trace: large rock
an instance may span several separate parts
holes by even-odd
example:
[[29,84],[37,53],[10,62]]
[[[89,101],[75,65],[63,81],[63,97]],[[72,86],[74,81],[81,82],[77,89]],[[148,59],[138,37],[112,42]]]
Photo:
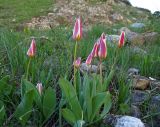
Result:
[[145,42],[147,43],[151,43],[152,45],[152,43],[157,41],[159,38],[159,34],[156,32],[151,32],[149,33],[145,33],[143,34]]
[[133,88],[141,90],[143,90],[147,89],[147,88],[150,84],[150,80],[148,78],[141,76],[134,76],[132,85],[133,87]]
[[140,45],[143,45],[145,41],[143,36],[142,35],[135,32],[133,32],[126,27],[122,27],[120,30],[120,32],[124,31],[125,32],[127,41],[132,45],[138,45],[136,44]]
[[134,90],[132,93],[131,98],[131,103],[134,105],[139,105],[143,103],[145,101],[149,99],[149,94],[147,92],[138,90]]
[[133,47],[132,47],[131,51],[135,54],[136,54],[145,55],[143,56],[147,55],[147,52],[144,50],[136,46],[135,46]]
[[104,120],[104,123],[108,125],[110,125],[116,127],[145,127],[143,122],[139,119],[134,117],[128,116],[121,116],[115,115],[117,116],[111,115],[107,116]]
[[141,28],[145,27],[145,24],[141,23],[134,23],[130,25],[132,28]]
[[141,112],[138,106],[132,105],[131,106],[131,116],[138,118],[142,117],[141,116]]
[[116,124],[115,127],[145,127],[143,122],[139,119],[134,117],[128,116],[124,116],[118,119]]
[[[151,99],[151,108],[152,112],[160,112],[160,95],[156,95],[158,96],[153,96]],[[160,118],[160,117],[159,116],[159,118]]]

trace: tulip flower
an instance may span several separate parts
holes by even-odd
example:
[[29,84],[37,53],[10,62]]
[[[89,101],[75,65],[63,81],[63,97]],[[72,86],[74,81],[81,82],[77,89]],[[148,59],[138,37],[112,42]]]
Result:
[[79,68],[81,63],[81,57],[80,57],[75,61],[74,61],[73,65],[77,68]]
[[42,95],[42,92],[43,88],[42,83],[38,83],[36,87],[40,95]]
[[106,38],[104,33],[102,33],[102,34],[99,41],[99,48],[98,55],[100,59],[102,59],[106,58],[107,54],[107,49],[106,42]]
[[74,26],[73,33],[73,39],[77,41],[79,41],[82,37],[82,24],[80,16],[79,18],[77,18]]
[[89,54],[89,55],[86,60],[86,64],[89,65],[91,64],[93,58],[92,54]]
[[30,46],[27,52],[27,55],[30,57],[34,57],[35,56],[36,48],[36,43],[34,39],[33,38]]
[[94,45],[94,46],[91,53],[93,57],[97,57],[98,55],[98,51],[99,43],[97,41]]
[[123,45],[124,47],[125,37],[125,32],[123,30],[122,32],[119,39],[118,47],[121,48]]

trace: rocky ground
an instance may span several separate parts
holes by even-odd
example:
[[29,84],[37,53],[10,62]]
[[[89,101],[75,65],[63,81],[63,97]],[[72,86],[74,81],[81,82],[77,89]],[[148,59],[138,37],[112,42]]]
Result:
[[[26,25],[30,28],[46,29],[50,29],[48,28],[61,25],[68,25],[73,24],[74,19],[78,16],[81,16],[83,19],[83,25],[88,26],[88,25],[97,24],[105,24],[110,25],[116,22],[118,22],[120,21],[126,24],[136,21],[138,19],[135,17],[129,18],[129,15],[133,12],[135,8],[131,7],[129,2],[127,2],[124,0],[117,1],[115,0],[109,0],[105,2],[100,2],[102,1],[97,2],[93,2],[90,0],[56,0],[55,3],[52,8],[48,9],[52,11],[50,11],[47,16],[43,16],[31,18],[33,19],[24,25]],[[136,9],[139,11],[135,12],[142,18],[147,18],[146,12],[139,9],[140,10]],[[128,16],[128,17],[126,16],[127,14]],[[130,9],[127,8],[129,7]]]

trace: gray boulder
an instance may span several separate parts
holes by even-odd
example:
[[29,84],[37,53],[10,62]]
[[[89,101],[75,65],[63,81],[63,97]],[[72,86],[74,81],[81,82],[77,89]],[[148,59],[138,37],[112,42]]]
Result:
[[145,24],[141,23],[134,23],[130,25],[132,28],[144,28],[145,26]]
[[138,45],[136,44],[140,45],[143,45],[145,41],[143,36],[142,35],[135,32],[133,32],[126,27],[122,27],[120,30],[120,32],[124,31],[126,36],[127,42],[128,42],[132,45]]
[[124,116],[122,117],[118,119],[117,118],[117,122],[115,126],[116,127],[145,127],[143,122],[139,119],[134,117],[128,116]]
[[125,116],[113,115],[108,115],[106,118],[105,117],[103,122],[108,125],[110,125],[116,127],[145,127],[143,122],[139,119],[134,117],[129,116]]

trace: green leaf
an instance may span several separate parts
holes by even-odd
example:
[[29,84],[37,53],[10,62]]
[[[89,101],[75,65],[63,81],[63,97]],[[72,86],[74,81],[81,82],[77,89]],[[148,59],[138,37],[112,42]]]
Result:
[[4,77],[0,80],[0,95],[3,95],[1,94],[5,95],[9,95],[12,89],[12,86],[7,83],[9,83],[9,79],[10,77],[8,75]]
[[103,93],[98,93],[97,95],[93,97],[92,104],[92,108],[93,106],[92,110],[92,114],[91,121],[93,121],[95,117],[100,111],[101,108],[104,103],[107,96],[107,93],[105,92],[101,92]]
[[73,112],[69,109],[65,108],[66,109],[62,109],[62,113],[63,117],[67,120],[66,121],[72,124],[74,124],[76,122],[76,118]]
[[119,93],[118,100],[118,104],[125,103],[126,101],[127,99],[128,101],[129,96],[130,98],[129,93],[129,87],[131,86],[124,84],[126,83],[121,83],[119,87]]
[[89,120],[92,114],[92,87],[93,83],[92,85],[91,81],[87,75],[86,75],[84,79],[83,89],[84,103],[83,107],[83,111],[87,113],[86,116],[87,120]]
[[59,84],[61,89],[64,94],[66,99],[69,104],[72,111],[76,117],[77,120],[80,120],[82,117],[82,110],[79,102],[77,96],[75,88],[73,86],[68,80],[62,78],[59,80]]
[[34,98],[34,90],[29,90],[31,91],[27,91],[24,95],[24,97],[21,102],[18,106],[15,112],[15,114],[16,118],[20,121],[22,125],[25,125],[32,111],[32,106]]
[[109,111],[112,105],[111,96],[109,92],[106,93],[106,98],[105,99],[103,112],[101,114],[102,119]]
[[46,119],[47,119],[52,115],[55,110],[56,104],[56,94],[55,90],[54,90],[50,87],[47,88],[49,89],[46,89],[43,100],[43,113]]
[[76,90],[78,95],[77,96],[79,97],[81,93],[81,88],[82,90],[81,86],[82,88],[81,83],[81,79],[79,70],[77,70],[76,75],[76,82],[77,90]]
[[112,80],[115,73],[115,71],[116,70],[112,69],[107,77],[105,77],[103,85],[103,91],[106,91],[107,90],[109,85]]
[[22,80],[22,84],[24,91],[24,93],[29,92],[27,91],[33,90],[34,92],[34,100],[40,109],[42,110],[41,97],[41,96],[38,91],[36,87],[34,86],[36,85],[34,85],[30,82],[25,79]]
[[0,124],[1,126],[6,115],[5,107],[4,106],[3,102],[0,101]]

